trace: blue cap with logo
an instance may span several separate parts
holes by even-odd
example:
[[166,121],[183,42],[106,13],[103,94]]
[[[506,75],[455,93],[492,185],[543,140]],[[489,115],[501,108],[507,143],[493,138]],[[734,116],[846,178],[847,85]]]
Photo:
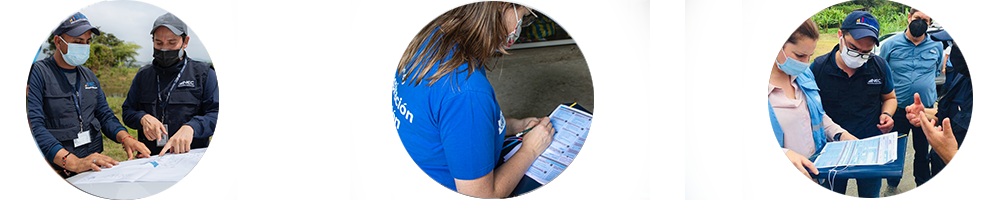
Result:
[[877,46],[879,43],[878,39],[879,33],[879,23],[875,17],[869,13],[864,11],[854,11],[847,15],[847,16],[842,23],[840,29],[849,31],[853,38],[857,40],[866,37],[873,37]]
[[52,33],[54,35],[60,35],[64,33],[74,37],[77,37],[89,30],[96,35],[101,35],[98,29],[90,24],[88,18],[80,12],[78,12],[71,16],[59,25]]

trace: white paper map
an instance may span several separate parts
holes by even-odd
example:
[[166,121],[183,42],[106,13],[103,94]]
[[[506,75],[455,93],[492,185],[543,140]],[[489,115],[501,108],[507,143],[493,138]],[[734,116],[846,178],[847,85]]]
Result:
[[161,157],[155,155],[150,158],[144,158],[121,162],[117,165],[110,168],[104,168],[98,172],[90,172],[83,177],[72,183],[75,184],[105,183],[116,182],[143,182],[166,181],[178,181],[191,171],[204,154],[206,148],[195,149],[183,154],[167,154]]
[[823,168],[841,166],[872,165],[883,165],[897,160],[897,135],[895,131],[890,133],[859,140],[833,142],[827,143],[824,147],[814,163],[817,168]]
[[546,184],[563,172],[570,163],[576,158],[584,143],[590,130],[592,115],[577,109],[564,105],[560,105],[549,117],[555,131],[553,140],[550,145],[531,165],[526,174],[529,177],[542,184]]

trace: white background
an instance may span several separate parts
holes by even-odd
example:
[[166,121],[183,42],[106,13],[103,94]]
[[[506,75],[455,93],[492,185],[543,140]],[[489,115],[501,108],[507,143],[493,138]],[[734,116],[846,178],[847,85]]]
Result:
[[[522,2],[549,15],[573,35],[585,56],[592,73],[595,90],[595,122],[584,150],[567,171],[553,182],[518,199],[683,199],[848,199],[811,183],[794,169],[776,146],[765,113],[762,87],[778,46],[801,21],[838,1],[715,1],[530,1]],[[437,184],[420,170],[407,155],[391,125],[390,104],[391,75],[408,41],[433,17],[469,1],[267,1],[174,1],[146,1],[182,17],[202,38],[218,70],[223,105],[216,136],[210,150],[195,169],[177,185],[147,199],[393,199],[469,199]],[[82,1],[24,1],[0,5],[4,44],[0,60],[12,73],[0,73],[0,93],[8,95],[0,106],[0,127],[8,127],[0,148],[5,153],[0,182],[0,195],[6,198],[78,199],[91,197],[54,175],[42,159],[26,125],[21,95],[31,57],[55,25],[77,10],[95,2]],[[997,106],[979,103],[970,135],[949,168],[923,186],[892,199],[942,199],[953,197],[972,199],[991,196],[997,176],[990,142],[999,139],[986,127]],[[902,1],[940,20],[961,45],[974,73],[981,103],[995,96],[988,90],[997,84],[989,57],[996,53],[992,15],[996,5],[971,5],[973,1]]]

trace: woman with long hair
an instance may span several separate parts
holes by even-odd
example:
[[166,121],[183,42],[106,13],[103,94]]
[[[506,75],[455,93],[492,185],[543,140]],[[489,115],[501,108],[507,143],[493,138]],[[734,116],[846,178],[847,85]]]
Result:
[[[439,183],[462,194],[478,197],[500,198],[509,196],[532,163],[550,144],[554,131],[548,118],[509,119],[504,117],[485,73],[489,68],[486,64],[497,55],[508,54],[506,50],[516,40],[521,28],[531,22],[532,11],[529,7],[507,2],[490,1],[467,4],[451,10],[436,18],[421,30],[408,46],[397,67],[393,89],[393,108],[395,119],[395,126],[407,152],[422,170]],[[523,145],[505,163],[497,165],[505,136],[512,136],[529,129],[523,136]]]
[[814,22],[806,19],[788,38],[777,55],[771,69],[768,92],[769,113],[774,133],[786,156],[797,169],[807,177],[811,178],[810,174],[818,174],[818,171],[809,158],[819,152],[828,141],[847,140],[858,139],[832,121],[830,117],[826,115],[821,103],[818,87],[815,82],[813,73],[809,68],[809,59],[813,54],[819,38],[819,31]]

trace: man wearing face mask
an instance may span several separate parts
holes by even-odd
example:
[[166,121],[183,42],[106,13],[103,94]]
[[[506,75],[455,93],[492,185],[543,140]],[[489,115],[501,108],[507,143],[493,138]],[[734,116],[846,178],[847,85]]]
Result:
[[131,160],[137,151],[140,157],[148,157],[150,152],[144,145],[129,135],[108,105],[99,81],[93,72],[83,65],[89,57],[92,34],[101,34],[96,27],[91,26],[86,16],[81,13],[75,13],[52,32],[52,41],[56,51],[53,55],[33,63],[28,79],[27,114],[36,143],[50,165],[65,177],[89,170],[101,171],[101,167],[111,167],[119,163],[113,159],[100,153],[104,151],[101,133],[116,142],[120,142]]
[[167,152],[178,153],[185,153],[194,148],[203,148],[209,145],[209,138],[213,135],[217,120],[219,104],[217,79],[213,66],[200,61],[192,60],[184,51],[190,39],[187,35],[190,29],[178,18],[169,12],[155,19],[151,32],[153,41],[153,62],[139,70],[134,78],[126,99],[122,106],[123,112],[123,119],[126,125],[139,131],[139,141],[143,142],[152,152],[158,152],[161,156]]
[[[816,58],[811,66],[819,91],[824,109],[829,117],[843,128],[861,139],[890,132],[894,124],[892,117],[896,110],[897,104],[890,70],[884,59],[872,53],[874,46],[878,44],[879,24],[873,15],[864,11],[854,11],[845,18],[839,31],[840,43],[828,53]],[[859,197],[878,197],[881,189],[881,179],[877,178],[857,179]],[[834,179],[832,183],[832,190],[841,193],[846,193],[847,179]]]
[[[899,98],[897,102],[901,105],[911,105],[914,101],[914,93],[920,94],[924,108],[933,108],[937,97],[936,86],[934,78],[940,74],[943,67],[943,48],[940,42],[932,41],[926,33],[927,28],[931,22],[931,18],[916,9],[910,9],[908,16],[909,26],[905,32],[885,40],[879,54],[885,58],[891,70],[895,88]],[[928,144],[922,129],[913,127],[906,118],[904,107],[900,106],[893,117],[896,123],[895,130],[902,135],[912,131],[912,139],[914,151],[913,173],[917,186],[921,185],[930,178],[928,154]],[[899,184],[899,179],[888,179],[891,191]]]

